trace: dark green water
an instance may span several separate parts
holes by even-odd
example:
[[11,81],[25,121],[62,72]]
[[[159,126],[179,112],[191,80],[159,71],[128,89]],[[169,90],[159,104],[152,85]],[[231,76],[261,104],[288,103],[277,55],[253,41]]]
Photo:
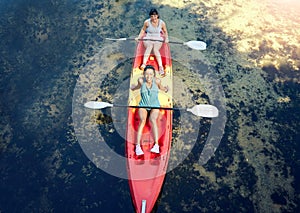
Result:
[[[1,99],[0,106],[1,119],[0,124],[0,212],[134,212],[127,180],[112,176],[97,168],[86,156],[82,150],[74,132],[72,117],[72,104],[73,92],[81,72],[84,67],[90,60],[105,44],[104,37],[127,37],[136,35],[140,29],[140,24],[146,16],[149,7],[153,5],[148,1],[23,1],[0,1],[0,95]],[[157,212],[299,212],[299,151],[299,83],[289,80],[278,83],[274,78],[279,75],[288,78],[295,73],[283,66],[279,69],[268,67],[260,68],[243,66],[239,61],[240,55],[236,52],[232,43],[235,39],[229,37],[216,26],[207,13],[195,14],[188,7],[180,9],[169,6],[156,6],[161,10],[173,14],[175,19],[181,18],[189,22],[202,18],[195,29],[199,38],[204,38],[208,45],[208,51],[203,54],[210,59],[224,89],[226,99],[227,121],[225,131],[220,144],[213,157],[202,168],[196,165],[209,128],[209,122],[201,120],[197,142],[192,151],[182,163],[168,174],[157,207]],[[201,87],[187,71],[182,71],[177,70],[176,76],[185,80],[195,100],[206,100],[206,94],[201,91]],[[118,134],[113,131],[107,143],[122,155],[124,145]],[[165,17],[169,24],[169,34],[187,30],[188,26],[180,28],[171,27],[177,23],[172,17]],[[99,130],[103,131],[113,128],[109,117],[100,118]],[[129,77],[128,74],[120,72],[119,79],[112,79],[111,85]],[[201,10],[208,11],[217,8],[207,8],[200,2],[195,3]],[[278,97],[289,97],[291,101],[278,104]],[[112,94],[108,87],[105,91],[105,97],[110,98]],[[174,140],[174,149],[181,141]],[[182,35],[182,39],[189,40],[188,35]],[[127,67],[131,64],[127,62],[123,67]],[[175,115],[175,120],[181,115]],[[176,138],[176,132],[172,135]]]

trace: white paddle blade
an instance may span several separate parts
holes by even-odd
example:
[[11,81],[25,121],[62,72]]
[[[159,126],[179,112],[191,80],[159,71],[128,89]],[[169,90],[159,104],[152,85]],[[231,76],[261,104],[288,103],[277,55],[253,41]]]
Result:
[[101,109],[109,107],[111,107],[114,105],[106,102],[90,101],[86,103],[85,102],[84,106],[91,109]]
[[189,42],[185,42],[184,44],[193,49],[198,50],[205,50],[206,48],[206,43],[202,41],[187,41]]
[[196,105],[190,109],[188,109],[186,110],[194,114],[195,115],[203,117],[213,118],[214,117],[218,117],[218,110],[215,106],[203,104],[199,104],[201,105]]

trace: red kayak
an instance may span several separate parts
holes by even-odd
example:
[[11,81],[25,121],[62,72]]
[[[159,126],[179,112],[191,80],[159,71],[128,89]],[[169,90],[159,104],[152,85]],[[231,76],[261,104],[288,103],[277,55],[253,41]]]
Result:
[[[138,156],[135,153],[135,149],[137,133],[139,122],[138,109],[134,108],[128,108],[128,116],[126,138],[126,146],[127,168],[131,195],[134,207],[137,212],[151,212],[161,191],[167,169],[170,152],[172,133],[172,110],[160,110],[160,114],[157,121],[159,132],[159,139],[160,153],[156,154],[149,151],[154,146],[154,139],[152,134],[151,125],[148,120],[144,128],[141,140],[141,145],[144,155]],[[173,84],[172,79],[172,64],[169,45],[164,43],[163,44],[160,50],[165,71],[165,75],[161,76],[157,73],[156,77],[161,79],[163,85],[168,85],[169,89],[168,93],[160,92],[159,95],[159,100],[162,107],[172,107],[172,88]],[[143,76],[143,71],[139,68],[142,62],[145,49],[141,40],[137,45],[130,82],[130,85],[136,84],[139,77]],[[140,90],[133,91],[129,89],[129,96],[128,105],[137,106],[140,100]],[[158,65],[154,55],[150,55],[147,64],[153,65],[157,71],[158,69]]]

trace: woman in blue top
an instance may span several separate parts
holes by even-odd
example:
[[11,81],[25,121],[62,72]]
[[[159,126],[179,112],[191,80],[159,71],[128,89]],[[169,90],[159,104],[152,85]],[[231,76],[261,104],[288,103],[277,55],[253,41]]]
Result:
[[[143,64],[141,65],[141,69],[144,69],[146,65],[147,61],[152,50],[153,48],[153,51],[159,66],[159,72],[162,76],[164,74],[164,70],[162,62],[161,55],[159,51],[162,45],[163,41],[167,43],[168,43],[168,34],[166,25],[164,21],[160,19],[159,20],[159,15],[157,10],[155,9],[151,9],[149,13],[150,18],[144,21],[143,27],[142,28],[137,39],[145,39],[143,42],[146,49],[144,55],[143,60]],[[162,31],[164,34],[164,38],[160,36]],[[158,40],[161,40],[159,41],[151,41],[146,39]],[[143,36],[146,32],[146,36],[143,38]]]
[[151,109],[151,107],[160,107],[160,105],[158,97],[159,89],[168,92],[168,86],[163,86],[160,79],[155,78],[156,73],[154,67],[150,65],[146,65],[144,69],[144,77],[138,78],[138,85],[131,85],[131,90],[135,90],[140,89],[141,95],[141,100],[138,106],[146,107],[150,108],[139,108],[138,111],[140,121],[137,134],[137,143],[135,152],[138,156],[144,154],[143,150],[141,149],[140,142],[143,129],[146,123],[147,115],[149,111],[150,113],[149,118],[152,126],[154,137],[155,144],[150,152],[159,153],[158,134],[157,120],[159,113],[159,109]]

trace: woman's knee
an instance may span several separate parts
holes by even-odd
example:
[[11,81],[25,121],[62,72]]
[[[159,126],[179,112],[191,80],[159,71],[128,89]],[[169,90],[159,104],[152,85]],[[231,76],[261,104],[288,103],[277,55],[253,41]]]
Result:
[[155,48],[153,48],[153,51],[156,56],[160,56],[161,55],[159,49]]
[[150,117],[149,118],[149,119],[152,124],[157,122],[158,114],[159,113],[155,112],[153,113],[152,113]]
[[146,118],[140,118],[140,125],[144,126],[146,123]]
[[154,126],[157,122],[157,118],[149,118],[151,124],[153,125],[154,123]]

